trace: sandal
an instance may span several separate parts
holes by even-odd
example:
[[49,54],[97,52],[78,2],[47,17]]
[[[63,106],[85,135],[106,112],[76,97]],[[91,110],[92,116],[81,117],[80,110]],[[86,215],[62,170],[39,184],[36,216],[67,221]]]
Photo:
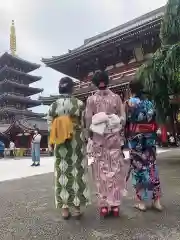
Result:
[[80,208],[76,208],[74,217],[75,217],[76,220],[80,220],[83,215],[83,214],[80,210]]
[[137,203],[139,204],[135,204],[134,207],[139,210],[145,212],[146,210],[146,206],[142,203]]
[[69,209],[63,209],[62,212],[62,218],[65,220],[69,220],[71,216],[71,212],[70,214]]
[[161,212],[163,209],[162,205],[161,205],[159,200],[155,201],[154,201],[152,205],[153,208],[158,211]]
[[119,208],[117,207],[111,207],[111,211],[113,216],[115,217],[119,217]]
[[105,218],[106,217],[108,216],[109,212],[108,213],[108,208],[107,207],[104,207],[100,208],[100,216]]

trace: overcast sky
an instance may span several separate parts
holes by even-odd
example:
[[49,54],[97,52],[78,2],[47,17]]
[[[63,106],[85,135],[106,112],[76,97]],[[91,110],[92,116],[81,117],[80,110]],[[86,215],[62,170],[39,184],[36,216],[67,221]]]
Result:
[[[48,57],[60,55],[67,52],[68,50],[83,44],[84,39],[88,38],[119,25],[125,22],[166,4],[166,0],[91,0],[0,0],[0,52],[9,51],[9,32],[12,19],[16,20],[15,21],[17,40],[17,54],[21,57],[31,61],[39,63],[42,57]],[[57,94],[57,89],[58,81],[62,75],[56,71],[43,67],[33,73],[43,76],[43,80],[33,85],[39,87],[43,87],[44,91],[43,95]],[[42,110],[44,108],[38,108],[36,111]]]

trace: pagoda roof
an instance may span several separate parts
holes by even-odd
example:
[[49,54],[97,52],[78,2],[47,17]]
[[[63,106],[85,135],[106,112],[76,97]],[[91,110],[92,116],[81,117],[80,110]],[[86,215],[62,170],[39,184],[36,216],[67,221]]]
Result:
[[27,85],[21,84],[5,79],[6,80],[0,81],[0,86],[5,85],[13,86],[18,88],[22,90],[24,94],[24,95],[29,96],[34,95],[32,94],[36,94],[44,91],[42,90],[44,89],[31,87]]
[[33,63],[29,61],[23,59],[17,56],[14,56],[8,53],[8,52],[4,52],[6,53],[1,54],[0,59],[0,65],[7,65],[7,64],[10,60],[13,66],[13,63],[15,63],[21,68],[23,72],[27,73],[33,71],[37,69],[42,65],[34,63]]
[[0,111],[0,115],[2,115],[6,113],[9,113],[17,115],[21,115],[31,117],[44,117],[45,115],[46,114],[39,113],[35,113],[29,110],[25,109],[23,110],[11,107],[3,107],[5,108],[1,108]]
[[42,58],[42,62],[46,64],[48,66],[54,69],[59,70],[59,69],[58,65],[62,63],[63,64],[71,59],[74,59],[83,55],[89,55],[90,52],[94,52],[95,50],[116,42],[116,41],[121,42],[123,39],[123,41],[128,38],[133,38],[134,36],[139,34],[146,29],[148,31],[150,26],[160,26],[161,21],[164,14],[165,8],[165,6],[143,15],[137,18],[119,26],[96,36],[85,40],[83,45],[73,50],[71,50],[67,53],[60,56],[54,56],[51,58]]
[[24,103],[28,104],[32,106],[37,106],[41,105],[42,102],[39,100],[34,100],[29,97],[27,97],[19,96],[8,93],[3,93],[5,94],[1,94],[0,97],[0,101],[3,100],[3,101],[6,100],[11,100],[15,102]]
[[13,77],[15,73],[16,77],[17,75],[22,76],[24,81],[25,81],[26,84],[30,84],[40,80],[43,77],[31,75],[27,73],[19,71],[8,66],[5,66],[1,68],[0,71],[0,80],[4,80],[3,77],[11,76]]

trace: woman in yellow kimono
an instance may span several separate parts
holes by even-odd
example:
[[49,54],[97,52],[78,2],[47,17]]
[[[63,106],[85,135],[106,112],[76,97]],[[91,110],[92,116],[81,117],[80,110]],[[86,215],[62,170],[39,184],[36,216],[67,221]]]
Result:
[[57,208],[62,208],[62,215],[64,219],[69,219],[70,215],[71,216],[69,208],[74,206],[75,210],[75,215],[78,220],[81,216],[80,207],[85,206],[89,200],[89,193],[87,189],[86,170],[87,164],[86,166],[84,155],[84,146],[82,130],[82,126],[81,119],[84,108],[83,102],[72,96],[73,88],[73,82],[71,78],[65,77],[60,80],[59,87],[59,92],[60,94],[59,99],[54,102],[50,107],[47,118],[49,127],[50,137],[50,143],[55,145],[54,153],[55,157],[55,202]]

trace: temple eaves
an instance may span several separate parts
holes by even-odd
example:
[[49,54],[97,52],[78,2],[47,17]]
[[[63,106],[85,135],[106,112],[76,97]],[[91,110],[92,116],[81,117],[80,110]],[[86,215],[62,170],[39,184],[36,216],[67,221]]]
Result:
[[165,8],[165,6],[164,6],[141,16],[123,24],[117,27],[110,30],[97,35],[84,41],[84,44],[79,47],[72,50],[65,54],[63,54],[59,56],[54,56],[50,58],[44,58],[43,57],[42,62],[48,66],[52,65],[59,62],[71,57],[72,57],[81,52],[83,52],[104,43],[104,42],[112,40],[112,42],[114,38],[118,36],[122,36],[127,33],[133,29],[139,28],[140,26],[144,26],[155,23],[156,22],[161,22],[161,20],[164,14]]

